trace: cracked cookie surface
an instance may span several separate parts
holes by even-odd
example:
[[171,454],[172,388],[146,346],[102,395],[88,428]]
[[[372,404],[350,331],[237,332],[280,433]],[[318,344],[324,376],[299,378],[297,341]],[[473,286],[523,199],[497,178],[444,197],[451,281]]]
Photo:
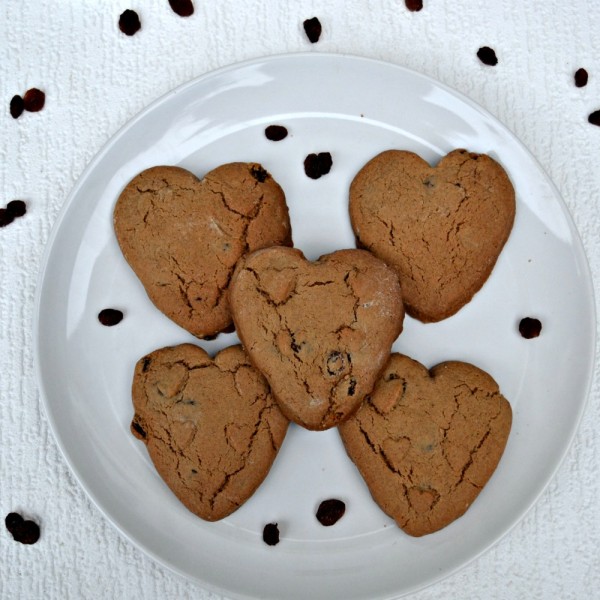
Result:
[[504,451],[512,423],[512,412],[509,402],[502,396],[496,383],[488,374],[473,365],[462,362],[444,362],[428,371],[423,365],[403,355],[393,353],[374,390],[354,416],[338,428],[347,452],[359,470],[377,504],[407,533],[413,536],[420,536],[437,531],[464,514],[492,475]]
[[366,164],[355,177],[350,188],[350,213],[352,225],[359,246],[368,249],[396,270],[400,279],[407,313],[424,322],[435,322],[451,316],[472,299],[488,278],[512,229],[515,213],[515,193],[507,174],[499,164],[488,156],[460,149],[448,153],[434,168],[413,152],[391,150],[381,153]]
[[353,413],[365,395],[372,390],[379,372],[387,362],[392,344],[401,332],[404,314],[399,281],[393,270],[369,253],[362,250],[342,250],[321,257],[315,262],[309,262],[299,250],[279,247],[260,250],[242,258],[236,268],[229,291],[231,308],[237,332],[252,361],[266,377],[282,410],[287,417],[308,429],[323,430],[335,426]]
[[114,208],[114,228],[119,245],[127,261],[142,283],[149,297],[156,307],[180,326],[199,338],[214,336],[232,324],[226,293],[237,260],[246,252],[272,245],[291,245],[291,232],[288,211],[283,191],[264,168],[254,163],[230,163],[212,170],[201,180],[185,169],[169,166],[152,167],[137,175],[123,190]]
[[251,364],[241,346],[231,346],[218,353],[213,360],[203,349],[189,343],[157,350],[141,358],[136,365],[133,381],[132,394],[135,413],[131,425],[131,433],[145,443],[157,471],[169,487],[188,509],[205,520],[214,521],[225,517],[234,511],[251,496],[267,475],[285,436],[289,422],[280,411],[263,376]]

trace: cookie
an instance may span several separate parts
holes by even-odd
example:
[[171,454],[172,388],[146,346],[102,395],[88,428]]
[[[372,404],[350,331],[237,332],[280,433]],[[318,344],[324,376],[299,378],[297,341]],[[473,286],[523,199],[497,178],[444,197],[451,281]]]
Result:
[[183,504],[202,519],[213,521],[221,519],[232,513],[249,498],[265,478],[283,441],[289,423],[279,409],[264,378],[250,363],[241,346],[231,346],[218,353],[213,360],[203,349],[189,344],[155,350],[137,362],[133,380],[132,394],[135,413],[131,425],[131,432],[145,443],[149,454],[159,474]]
[[299,250],[274,246],[248,255],[240,260],[232,278],[229,294],[231,308],[237,332],[253,363],[265,376],[284,414],[291,420],[311,430],[323,430],[333,427],[347,418],[356,410],[363,398],[373,388],[379,372],[385,365],[393,342],[401,332],[404,314],[398,279],[392,269],[366,251],[360,250],[342,250],[323,256],[313,263],[309,262]]
[[493,473],[503,453],[511,427],[512,415],[510,404],[501,394],[497,384],[487,373],[472,365],[461,362],[445,362],[428,371],[423,365],[403,355],[393,353],[374,390],[354,416],[338,428],[347,452],[357,467],[377,504],[407,533],[413,536],[421,536],[441,529],[462,515],[476,498]]
[[511,231],[515,214],[515,195],[513,187],[504,169],[489,156],[458,150],[448,153],[434,168],[413,152],[390,150],[377,155],[362,168],[351,183],[349,207],[352,225],[359,246],[368,249],[395,269],[400,279],[406,311],[410,315],[424,322],[436,322],[451,316],[472,299],[488,278]]
[[272,245],[291,245],[291,232],[287,207],[282,189],[260,165],[253,163],[230,163],[212,170],[201,180],[188,171],[178,167],[163,166],[150,168],[137,175],[123,190],[114,208],[114,230],[124,256],[142,283],[149,297],[156,307],[176,323],[199,338],[210,337],[226,329],[231,323],[226,291],[237,260],[246,252]]

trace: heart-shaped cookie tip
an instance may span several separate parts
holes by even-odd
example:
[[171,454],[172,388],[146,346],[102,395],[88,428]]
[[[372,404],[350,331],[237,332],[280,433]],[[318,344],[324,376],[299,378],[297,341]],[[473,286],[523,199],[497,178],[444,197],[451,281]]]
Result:
[[114,208],[114,229],[123,254],[143,285],[149,297],[156,307],[180,326],[199,338],[210,337],[226,329],[232,323],[226,293],[237,260],[246,252],[272,245],[291,245],[291,231],[284,193],[267,171],[257,163],[230,163],[212,170],[201,180],[188,171],[178,167],[162,166],[150,168],[137,175],[123,190]]
[[365,395],[373,388],[378,374],[387,361],[392,344],[401,332],[404,312],[398,279],[394,271],[368,252],[361,250],[342,250],[321,257],[315,262],[308,262],[299,250],[279,247],[260,250],[241,258],[233,275],[230,288],[230,304],[237,332],[252,361],[265,376],[282,410],[287,417],[308,429],[323,430],[334,426],[346,419],[356,410]]
[[135,413],[131,426],[132,433],[146,444],[150,456],[159,474],[183,504],[201,518],[211,521],[222,519],[234,511],[248,499],[265,478],[282,443],[289,423],[276,404],[262,375],[252,366],[241,346],[228,347],[217,354],[213,360],[203,349],[188,344],[157,350],[139,360],[135,368],[132,394]]
[[374,390],[354,416],[340,426],[339,431],[348,454],[356,465],[377,504],[409,535],[420,536],[437,531],[461,516],[476,498],[495,470],[503,453],[511,427],[512,415],[510,404],[500,393],[497,384],[488,374],[474,366],[463,362],[445,362],[429,371],[421,364],[403,355],[393,353]]
[[424,322],[439,321],[452,315],[468,302],[487,280],[512,229],[515,213],[515,193],[509,178],[503,168],[489,156],[460,149],[451,152],[434,167],[412,152],[392,150],[381,153],[366,164],[355,177],[350,188],[350,217],[358,245],[369,250],[395,269],[400,279],[407,313]]

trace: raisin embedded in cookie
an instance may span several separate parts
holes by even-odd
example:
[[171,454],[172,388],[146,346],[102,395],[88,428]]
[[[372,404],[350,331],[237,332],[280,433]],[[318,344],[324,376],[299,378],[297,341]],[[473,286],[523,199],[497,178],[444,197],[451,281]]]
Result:
[[276,404],[264,378],[250,363],[241,346],[231,346],[218,353],[213,360],[203,349],[189,344],[157,350],[139,360],[135,368],[132,394],[135,413],[131,426],[132,433],[146,444],[150,456],[159,474],[183,504],[202,519],[213,521],[224,518],[235,510],[249,498],[265,478],[283,441],[289,423]]
[[445,362],[428,371],[423,365],[403,355],[393,353],[374,390],[354,416],[340,426],[339,431],[348,454],[362,475],[376,503],[407,533],[414,536],[421,536],[441,529],[462,515],[476,498],[495,470],[503,453],[511,427],[512,415],[510,404],[501,394],[497,384],[488,374],[474,366],[463,362]]
[[489,156],[455,149],[433,167],[413,152],[390,150],[377,155],[361,169],[351,183],[349,208],[353,229],[359,245],[369,250],[395,269],[400,279],[405,306],[408,314],[424,322],[436,322],[451,316],[469,301],[487,280],[511,231],[515,214],[515,195],[513,187],[504,169]]
[[226,329],[232,323],[226,293],[237,260],[246,252],[272,245],[291,245],[291,232],[287,207],[282,189],[261,165],[253,163],[230,163],[212,170],[201,180],[188,171],[178,167],[154,167],[140,173],[125,187],[114,208],[114,229],[124,256],[144,286],[148,295],[157,308],[182,327],[199,338],[212,336]]
[[274,247],[254,252],[240,259],[232,278],[229,294],[231,308],[237,332],[252,361],[265,376],[284,414],[291,420],[309,429],[322,430],[335,426],[350,416],[358,407],[364,396],[372,390],[378,374],[388,359],[391,345],[401,332],[404,314],[399,282],[393,270],[369,253],[361,250],[342,250],[323,256],[314,262],[308,262],[299,250],[280,247]]

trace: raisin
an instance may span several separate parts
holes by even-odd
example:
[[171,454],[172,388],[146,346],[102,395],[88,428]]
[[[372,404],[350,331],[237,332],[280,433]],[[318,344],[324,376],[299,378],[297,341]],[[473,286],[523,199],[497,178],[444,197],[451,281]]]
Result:
[[251,167],[251,174],[258,182],[262,183],[268,178],[268,173],[262,166],[257,164]]
[[531,339],[539,336],[541,332],[542,328],[541,322],[536,318],[526,317],[520,320],[519,327],[519,331],[522,336],[527,339]]
[[328,356],[326,365],[328,374],[333,376],[341,374],[346,368],[347,362],[351,362],[349,354],[344,354],[338,351],[332,351]]
[[405,4],[407,9],[412,12],[417,12],[423,9],[423,0],[405,0]]
[[280,535],[278,525],[277,523],[270,523],[265,525],[263,531],[263,541],[268,545],[273,546],[278,544],[280,540]]
[[45,104],[45,93],[37,88],[32,88],[27,90],[23,97],[24,109],[29,112],[36,112],[41,111]]
[[579,68],[575,73],[574,80],[576,87],[583,87],[587,85],[588,81],[588,75],[587,71],[583,68]]
[[23,544],[33,544],[37,542],[40,536],[40,529],[38,524],[30,520],[24,520],[22,516],[17,513],[9,513],[5,519],[5,525],[7,529],[11,534],[14,540]]
[[353,396],[355,393],[356,385],[357,383],[355,379],[351,377],[348,389],[348,396]]
[[26,213],[26,205],[24,201],[20,200],[11,200],[7,205],[6,209],[9,214],[13,217],[23,217]]
[[120,310],[109,308],[100,311],[98,315],[98,319],[102,325],[109,326],[113,326],[118,324],[123,318],[123,314]]
[[146,432],[140,424],[134,419],[131,424],[132,429],[139,434],[139,436],[143,439],[145,439],[147,435]]
[[485,46],[478,49],[477,55],[481,62],[489,66],[495,66],[498,62],[495,52],[492,48]]
[[13,222],[14,218],[14,217],[8,210],[4,208],[0,208],[0,227],[4,227],[8,225]]
[[120,15],[119,20],[119,28],[124,34],[128,36],[132,36],[136,33],[141,29],[141,23],[138,15],[134,10],[127,9]]
[[324,152],[316,154],[314,153],[308,155],[305,159],[304,164],[304,169],[307,176],[313,179],[317,179],[326,174],[330,171],[332,164],[331,154],[328,152]]
[[19,95],[14,95],[10,102],[10,112],[11,116],[15,119],[19,117],[23,113],[24,107],[24,102],[23,98]]
[[322,27],[318,17],[314,17],[306,20],[303,23],[304,30],[310,42],[314,44],[318,41],[322,32]]
[[345,513],[345,504],[343,501],[336,499],[329,499],[321,502],[316,513],[317,520],[324,526],[333,526]]
[[169,4],[172,10],[178,15],[182,17],[187,17],[191,16],[194,12],[194,8],[192,0],[169,0]]
[[600,110],[599,110],[592,112],[588,117],[588,122],[594,125],[599,126],[600,126]]
[[265,130],[265,135],[269,140],[274,141],[280,141],[287,137],[288,133],[287,129],[283,126],[277,125],[270,125]]
[[147,372],[148,369],[150,364],[151,364],[151,359],[149,356],[145,356],[147,357],[144,357],[142,365],[142,372]]

